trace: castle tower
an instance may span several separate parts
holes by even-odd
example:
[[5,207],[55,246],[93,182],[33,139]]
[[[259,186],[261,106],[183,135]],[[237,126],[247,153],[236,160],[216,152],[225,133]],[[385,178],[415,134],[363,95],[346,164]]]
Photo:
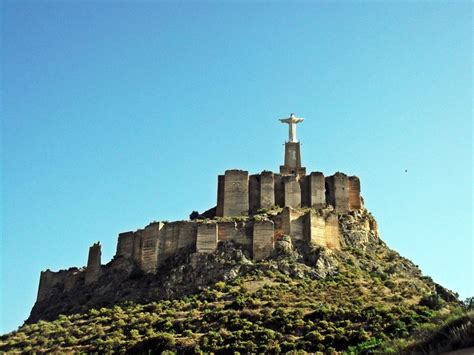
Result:
[[296,124],[304,121],[304,119],[296,117],[292,112],[289,117],[284,119],[280,119],[280,122],[285,123],[289,125],[289,140],[285,144],[285,154],[284,165],[280,166],[280,174],[285,175],[295,175],[297,176],[306,174],[306,168],[301,166],[301,160],[300,143],[297,139],[296,134]]
[[101,274],[101,248],[100,241],[92,245],[89,249],[89,253],[87,265],[86,269],[85,280],[86,285],[95,282],[100,278]]

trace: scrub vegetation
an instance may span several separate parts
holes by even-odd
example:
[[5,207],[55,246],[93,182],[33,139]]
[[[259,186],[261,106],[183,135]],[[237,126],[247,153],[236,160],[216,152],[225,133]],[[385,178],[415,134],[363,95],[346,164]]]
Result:
[[[185,297],[142,304],[124,303],[115,306],[92,309],[82,314],[62,315],[50,322],[42,321],[22,326],[19,330],[0,337],[0,351],[44,352],[126,352],[145,353],[151,352],[180,353],[277,353],[284,352],[342,354],[437,352],[474,345],[474,316],[469,302],[461,303],[453,294],[434,283],[430,278],[419,275],[411,270],[412,264],[387,248],[370,251],[347,250],[333,255],[338,264],[338,272],[323,279],[315,279],[304,273],[286,272],[270,267],[272,260],[259,262],[246,273],[231,280],[221,281],[196,293]],[[286,257],[283,261],[297,270],[299,262]]]

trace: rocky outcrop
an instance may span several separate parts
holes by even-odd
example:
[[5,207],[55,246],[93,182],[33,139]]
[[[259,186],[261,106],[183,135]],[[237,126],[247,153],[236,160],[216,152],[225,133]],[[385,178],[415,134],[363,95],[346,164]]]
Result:
[[341,243],[344,247],[366,249],[377,245],[380,242],[377,224],[375,218],[365,209],[359,209],[339,216],[339,223],[341,230]]

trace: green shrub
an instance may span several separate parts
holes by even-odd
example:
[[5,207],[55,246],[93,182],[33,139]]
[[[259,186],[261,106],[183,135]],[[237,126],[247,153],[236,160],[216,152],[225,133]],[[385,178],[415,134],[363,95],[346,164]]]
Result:
[[422,297],[419,303],[419,305],[425,306],[431,309],[435,310],[439,310],[442,306],[442,302],[443,302],[441,298],[438,294],[429,294],[431,295],[426,295]]

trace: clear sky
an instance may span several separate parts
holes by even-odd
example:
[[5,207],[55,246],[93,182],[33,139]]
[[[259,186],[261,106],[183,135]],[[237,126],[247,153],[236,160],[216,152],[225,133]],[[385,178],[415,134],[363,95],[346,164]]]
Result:
[[326,176],[338,171],[359,176],[366,206],[377,218],[382,238],[387,244],[419,265],[425,274],[464,297],[474,295],[472,223],[472,2],[282,2],[22,1],[1,1],[1,124],[2,138],[1,299],[1,333],[15,329],[26,319],[36,297],[40,271],[86,265],[88,247],[99,239],[103,246],[103,263],[108,262],[115,252],[117,233],[142,227],[153,220],[185,220],[192,210],[204,211],[216,204],[217,175],[227,169],[240,168],[255,173],[265,170],[279,171],[288,127],[276,121],[292,112],[307,119],[298,127],[303,163],[309,171],[322,171]]

